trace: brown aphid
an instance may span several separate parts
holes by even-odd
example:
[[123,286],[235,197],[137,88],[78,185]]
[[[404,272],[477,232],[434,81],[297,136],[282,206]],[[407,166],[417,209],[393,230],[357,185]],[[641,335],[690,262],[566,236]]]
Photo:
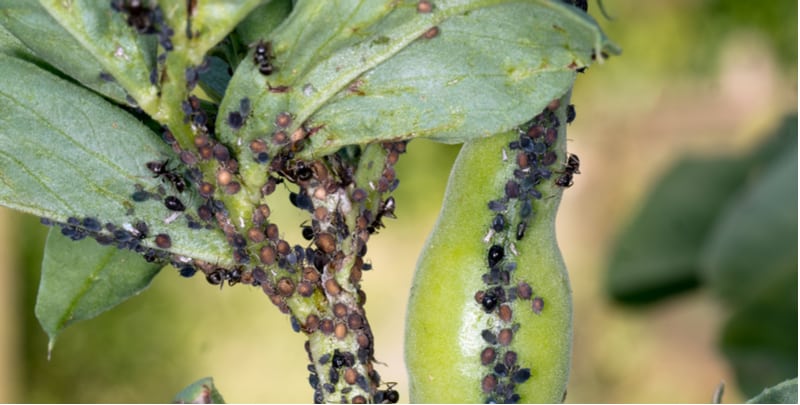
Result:
[[341,291],[341,287],[337,281],[335,279],[331,278],[332,279],[328,279],[325,283],[325,289],[326,291],[329,295],[334,296],[338,295]]
[[[283,298],[280,296],[276,294],[275,295],[270,288],[268,295],[270,299],[271,302],[276,306],[280,307],[283,302]],[[265,285],[264,288],[263,288],[265,292],[269,290],[267,289]]]
[[505,329],[501,329],[497,336],[497,342],[502,346],[508,346],[511,342],[513,338],[513,334],[512,330],[508,328],[503,328]]
[[255,278],[252,271],[246,271],[244,272],[243,272],[240,278],[240,282],[244,284],[252,284],[255,279]]
[[225,193],[229,195],[233,195],[237,193],[241,190],[241,184],[238,182],[233,181],[225,185],[223,189]]
[[213,156],[213,150],[211,146],[209,145],[204,145],[197,148],[198,152],[199,155],[202,160],[208,160],[212,158]]
[[509,350],[505,354],[503,360],[504,365],[509,369],[513,368],[516,364],[517,360],[517,353],[514,351]]
[[209,198],[212,197],[215,189],[215,187],[213,184],[206,182],[201,182],[198,186],[198,190],[200,195],[205,198]]
[[276,257],[276,253],[275,249],[271,246],[265,246],[260,249],[259,256],[262,263],[266,265],[272,265],[275,261]]
[[283,240],[279,240],[277,244],[277,252],[282,255],[285,256],[291,253],[291,247],[290,245],[287,241]]
[[310,266],[303,268],[303,279],[309,282],[313,283],[317,283],[320,279],[320,273],[314,268]]
[[529,162],[528,155],[524,152],[519,152],[516,159],[517,161],[518,166],[523,169],[527,168],[529,166]]
[[395,151],[390,151],[387,156],[386,161],[388,165],[394,165],[398,162],[399,158],[399,153]]
[[367,402],[367,401],[365,397],[361,395],[357,395],[351,399],[351,403],[356,404],[366,404]]
[[498,311],[498,315],[501,320],[505,322],[510,322],[512,318],[513,313],[511,307],[508,305],[503,304],[499,307]]
[[259,243],[265,240],[266,237],[262,231],[258,228],[253,227],[247,230],[247,235],[248,237],[252,242]]
[[273,142],[277,144],[282,144],[286,143],[289,139],[288,134],[284,131],[278,131],[273,134]]
[[560,100],[558,99],[554,99],[547,105],[547,109],[551,111],[555,111],[560,105]]
[[198,160],[197,156],[193,153],[191,151],[183,150],[180,153],[180,159],[184,164],[192,166],[196,164]]
[[497,353],[493,347],[486,347],[481,353],[481,364],[485,366],[492,364],[495,361]]
[[539,125],[532,125],[526,132],[527,136],[533,139],[536,139],[541,137],[544,133],[545,132],[543,127]]
[[291,125],[292,121],[292,116],[290,113],[286,112],[282,112],[278,114],[277,115],[275,121],[275,125],[282,128],[285,128]]
[[363,275],[362,270],[360,266],[353,266],[351,269],[350,276],[349,278],[352,283],[359,283],[361,280]]
[[316,331],[319,327],[320,325],[320,321],[319,317],[315,314],[309,314],[306,319],[304,326],[305,331],[308,333],[312,333]]
[[352,197],[353,201],[357,202],[361,202],[365,200],[367,197],[367,192],[364,190],[360,188],[356,188],[352,193]]
[[336,323],[334,331],[334,335],[339,339],[344,339],[347,335],[347,328],[345,324],[341,323]]
[[329,254],[335,251],[336,247],[336,240],[334,236],[328,233],[322,232],[317,235],[315,242],[316,246],[325,253]]
[[485,292],[482,290],[475,292],[474,297],[475,301],[480,305],[482,305],[485,296]]
[[318,188],[314,189],[313,195],[315,199],[319,200],[323,200],[327,197],[328,193],[326,189],[323,187],[316,187]]
[[290,137],[290,140],[294,143],[301,141],[306,138],[307,134],[304,128],[300,127],[293,131]]
[[383,178],[390,182],[394,180],[396,177],[396,173],[393,167],[386,167],[382,174]]
[[323,334],[328,335],[332,334],[334,331],[334,324],[333,320],[327,318],[320,320],[320,324],[319,329]]
[[230,159],[230,153],[228,149],[224,145],[220,144],[216,144],[213,148],[213,155],[215,159],[222,163],[228,162]]
[[438,27],[434,26],[427,30],[422,36],[426,39],[431,39],[437,36],[439,36],[438,35],[440,31]]
[[328,218],[328,213],[329,215],[327,208],[323,206],[319,206],[315,208],[314,213],[314,218],[319,221],[322,222],[326,221]]
[[266,234],[269,239],[273,241],[277,241],[279,238],[279,229],[277,225],[275,224],[269,224],[266,229]]
[[261,139],[256,139],[252,141],[251,142],[249,146],[250,146],[251,151],[255,154],[261,153],[266,151],[267,147],[266,143]]
[[344,375],[344,379],[346,383],[352,385],[356,383],[356,380],[358,376],[358,372],[354,369],[351,367],[349,367],[345,369]]
[[532,309],[535,314],[540,315],[544,307],[544,301],[540,296],[539,298],[538,296],[533,299],[532,304]]
[[264,204],[260,204],[253,210],[252,220],[254,224],[259,226],[263,224],[270,215],[271,211],[268,205]]
[[555,152],[551,151],[549,151],[544,154],[541,160],[541,164],[545,166],[549,166],[553,164],[557,161],[557,156]]
[[526,300],[531,298],[532,294],[532,290],[531,286],[527,283],[523,281],[522,281],[518,283],[517,288],[517,297],[521,298]]
[[556,129],[554,128],[548,128],[545,133],[545,142],[547,145],[551,145],[556,142],[558,134]]
[[492,393],[497,386],[498,382],[497,377],[493,374],[487,374],[482,380],[481,387],[484,393]]
[[195,147],[199,148],[204,146],[208,146],[210,142],[210,138],[206,135],[200,134],[202,135],[198,135],[193,139]]
[[261,188],[260,190],[262,195],[265,196],[271,195],[275,191],[277,186],[277,182],[274,178],[270,177],[267,181]]
[[335,303],[333,307],[333,314],[338,318],[343,318],[348,315],[347,314],[348,310],[346,305],[342,303]]
[[158,234],[155,238],[155,242],[156,246],[162,249],[169,249],[171,246],[171,238],[166,234]]
[[363,349],[368,348],[370,347],[371,343],[371,341],[368,335],[364,334],[358,334],[356,340],[359,347]]
[[417,12],[420,13],[428,13],[432,12],[433,6],[430,1],[426,0],[420,0],[417,5]]
[[351,313],[347,318],[348,326],[351,330],[356,330],[360,329],[364,327],[364,321],[363,317],[359,314],[355,313]]
[[213,214],[210,208],[207,205],[203,205],[198,208],[197,212],[200,219],[207,222],[212,220],[213,216]]
[[366,294],[363,290],[359,289],[357,292],[358,296],[358,300],[357,301],[358,305],[363,307],[365,304],[367,300],[367,298]]
[[314,285],[311,282],[307,281],[302,281],[297,285],[297,290],[298,294],[304,297],[309,297],[314,294],[313,293],[315,289]]
[[218,185],[224,186],[228,184],[233,180],[233,176],[232,173],[225,169],[220,169],[217,173],[216,179],[217,178]]
[[278,294],[284,297],[290,297],[294,292],[295,287],[294,282],[290,279],[286,277],[279,279],[276,286]]

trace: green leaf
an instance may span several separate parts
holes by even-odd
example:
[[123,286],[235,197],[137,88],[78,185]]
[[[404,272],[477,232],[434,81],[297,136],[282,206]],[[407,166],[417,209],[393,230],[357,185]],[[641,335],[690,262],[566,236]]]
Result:
[[130,251],[120,250],[113,246],[102,246],[91,240],[83,240],[75,242],[61,235],[58,229],[52,228],[48,235],[42,267],[42,276],[36,304],[35,313],[41,325],[50,338],[49,351],[51,351],[57,337],[63,329],[75,322],[93,318],[130,298],[147,288],[162,266],[146,262],[137,254]]
[[193,383],[176,395],[172,402],[175,403],[213,404],[221,404],[225,403],[223,398],[214,385],[212,377],[205,377]]
[[[416,136],[426,136],[444,142],[456,143],[506,130],[532,116],[548,103],[566,92],[575,77],[575,69],[591,64],[593,52],[616,51],[589,16],[558,1],[529,1],[522,3],[497,0],[477,1],[452,0],[436,2],[432,13],[417,13],[415,0],[381,7],[363,7],[360,1],[319,2],[301,1],[271,39],[276,72],[268,76],[261,75],[253,62],[243,61],[235,73],[219,114],[217,127],[222,138],[233,144],[237,139],[249,140],[274,132],[274,117],[281,112],[290,112],[295,118],[291,132],[302,124],[318,129],[303,154],[317,156],[330,153],[345,145]],[[227,113],[238,110],[239,100],[247,96],[253,104],[253,114],[242,129],[234,131],[223,124]],[[420,38],[435,25],[439,27],[439,35],[431,39]],[[270,87],[287,86],[285,92],[268,91]]]
[[[40,58],[86,86],[119,103],[126,103],[126,92],[117,82],[101,79],[101,72],[105,71],[102,65],[52,17],[48,13],[38,2],[30,0],[4,0],[0,5],[0,23],[22,43]],[[15,52],[8,54],[29,60],[30,58]]]
[[620,301],[632,303],[651,301],[696,286],[699,281],[699,268],[698,261],[707,237],[716,220],[719,212],[738,189],[748,169],[745,159],[728,158],[685,157],[678,162],[659,180],[646,197],[639,212],[635,215],[614,244],[607,275],[607,288],[612,297]]
[[[171,186],[154,177],[144,164],[150,161],[166,159],[173,154],[166,144],[135,118],[93,93],[49,74],[26,62],[0,54],[0,76],[15,80],[0,80],[0,204],[36,215],[64,222],[70,217],[93,217],[103,224],[110,222],[120,227],[144,220],[148,225],[152,236],[164,232],[172,237],[171,253],[211,262],[227,264],[233,263],[227,243],[220,231],[203,229],[194,230],[187,227],[190,212],[195,212],[203,201],[192,189],[178,195],[188,210],[170,223],[165,222],[173,213],[165,207],[160,197],[142,202],[134,202],[131,197],[137,186],[156,194],[161,186],[170,194],[178,194]],[[141,241],[144,246],[155,247],[154,237]]]
[[[157,90],[149,81],[151,71],[155,65],[155,42],[152,36],[139,35],[126,23],[125,16],[112,10],[109,2],[103,2],[101,7],[95,0],[73,0],[66,2],[59,0],[39,0],[40,4],[50,15],[68,34],[63,38],[72,38],[82,49],[79,54],[89,66],[101,65],[102,71],[110,75],[145,111],[149,111],[157,96]],[[46,48],[49,52],[60,44],[51,42]],[[27,32],[25,37],[34,36],[36,32]],[[76,59],[75,64],[81,66]],[[70,71],[65,72],[72,75]]]
[[702,253],[703,276],[713,290],[729,304],[746,302],[758,295],[765,286],[770,284],[775,277],[784,277],[784,273],[797,273],[798,218],[797,211],[798,202],[797,147],[787,149],[748,184],[721,214],[712,231]]
[[267,37],[290,13],[292,9],[292,0],[271,0],[257,7],[251,11],[249,15],[236,26],[235,31],[238,36],[242,44],[249,45],[255,43],[259,40]]
[[798,362],[798,312],[797,272],[784,272],[778,277],[771,278],[769,283],[761,288],[757,296],[739,304],[739,308],[723,328],[720,343],[721,350],[732,365],[735,372],[740,389],[748,395],[753,395],[764,387],[769,386],[797,374]]
[[756,404],[768,404],[773,403],[790,404],[794,404],[798,403],[798,381],[796,377],[795,379],[788,380],[769,388],[764,389],[761,393],[747,401],[747,403]]

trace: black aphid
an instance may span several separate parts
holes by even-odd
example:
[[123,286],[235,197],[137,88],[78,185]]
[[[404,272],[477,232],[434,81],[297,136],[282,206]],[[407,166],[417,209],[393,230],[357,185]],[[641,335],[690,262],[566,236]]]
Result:
[[485,328],[481,333],[482,338],[488,343],[492,345],[498,344],[497,343],[497,339],[496,335],[489,330]]
[[172,211],[176,211],[181,212],[185,210],[185,206],[177,197],[171,196],[167,196],[164,200],[165,207]]
[[189,278],[193,276],[196,272],[197,271],[194,267],[187,265],[188,266],[183,266],[179,271],[179,273],[182,277]]
[[525,234],[527,227],[527,223],[526,221],[522,221],[517,225],[516,232],[516,240],[521,240],[525,235]]
[[493,267],[503,259],[505,254],[502,246],[498,245],[494,245],[489,249],[488,258],[487,256],[489,267]]
[[523,383],[528,380],[531,376],[531,370],[528,368],[523,368],[518,370],[511,375],[511,378],[514,383]]

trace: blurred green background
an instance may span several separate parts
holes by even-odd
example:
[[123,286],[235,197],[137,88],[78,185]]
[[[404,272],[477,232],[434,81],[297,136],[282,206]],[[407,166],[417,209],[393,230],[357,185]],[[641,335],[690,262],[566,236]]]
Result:
[[[740,402],[746,399],[735,380],[733,370],[718,348],[719,330],[732,312],[706,289],[697,289],[643,308],[624,307],[614,303],[605,291],[605,275],[614,241],[639,208],[653,183],[682,155],[707,156],[746,153],[779,125],[783,115],[797,111],[797,2],[785,0],[764,2],[709,0],[636,1],[606,0],[603,4],[615,20],[604,20],[593,1],[590,10],[624,51],[622,56],[593,67],[578,79],[573,98],[578,117],[569,129],[569,150],[581,156],[581,174],[564,196],[556,230],[571,277],[575,303],[575,347],[567,402],[709,402],[717,383],[726,381],[724,402]],[[36,219],[0,208],[0,402],[167,402],[191,381],[211,375],[228,402],[310,402],[303,337],[290,331],[289,319],[277,311],[262,292],[240,286],[218,290],[199,278],[184,280],[173,271],[164,271],[147,291],[98,318],[71,326],[60,336],[51,360],[47,360],[47,339],[33,315],[45,229]],[[459,148],[415,140],[396,168],[402,185],[396,193],[398,218],[371,240],[368,255],[376,270],[365,274],[366,307],[376,338],[376,357],[385,364],[377,368],[385,381],[397,381],[402,401],[407,401],[402,345],[405,304],[417,255],[437,216],[450,166]],[[299,240],[299,214],[278,220],[291,239]],[[272,212],[289,213],[295,211],[287,202]]]

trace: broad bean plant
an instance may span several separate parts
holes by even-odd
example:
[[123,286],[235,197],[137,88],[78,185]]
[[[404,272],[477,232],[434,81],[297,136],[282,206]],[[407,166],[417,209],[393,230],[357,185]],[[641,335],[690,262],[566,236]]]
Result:
[[[411,402],[559,402],[564,398],[570,360],[572,322],[569,280],[556,243],[553,225],[561,194],[580,172],[580,158],[566,152],[566,128],[576,115],[569,98],[575,77],[618,51],[586,12],[586,2],[546,0],[340,0],[336,1],[242,0],[3,0],[0,13],[0,204],[38,217],[49,227],[35,312],[52,345],[65,327],[100,314],[147,288],[153,278],[165,271],[206,279],[212,288],[258,289],[290,320],[293,330],[305,335],[309,366],[310,399],[316,402],[389,403],[400,401],[396,385],[382,381],[375,368],[374,345],[361,279],[381,276],[367,258],[369,241],[395,217],[394,191],[401,184],[394,167],[414,138],[464,144],[452,171],[440,217],[420,257],[410,297],[406,333]],[[288,187],[291,204],[305,214],[301,240],[289,240],[273,220],[282,214],[273,210],[276,187]],[[212,380],[200,380],[176,396],[177,401],[220,402]]]

